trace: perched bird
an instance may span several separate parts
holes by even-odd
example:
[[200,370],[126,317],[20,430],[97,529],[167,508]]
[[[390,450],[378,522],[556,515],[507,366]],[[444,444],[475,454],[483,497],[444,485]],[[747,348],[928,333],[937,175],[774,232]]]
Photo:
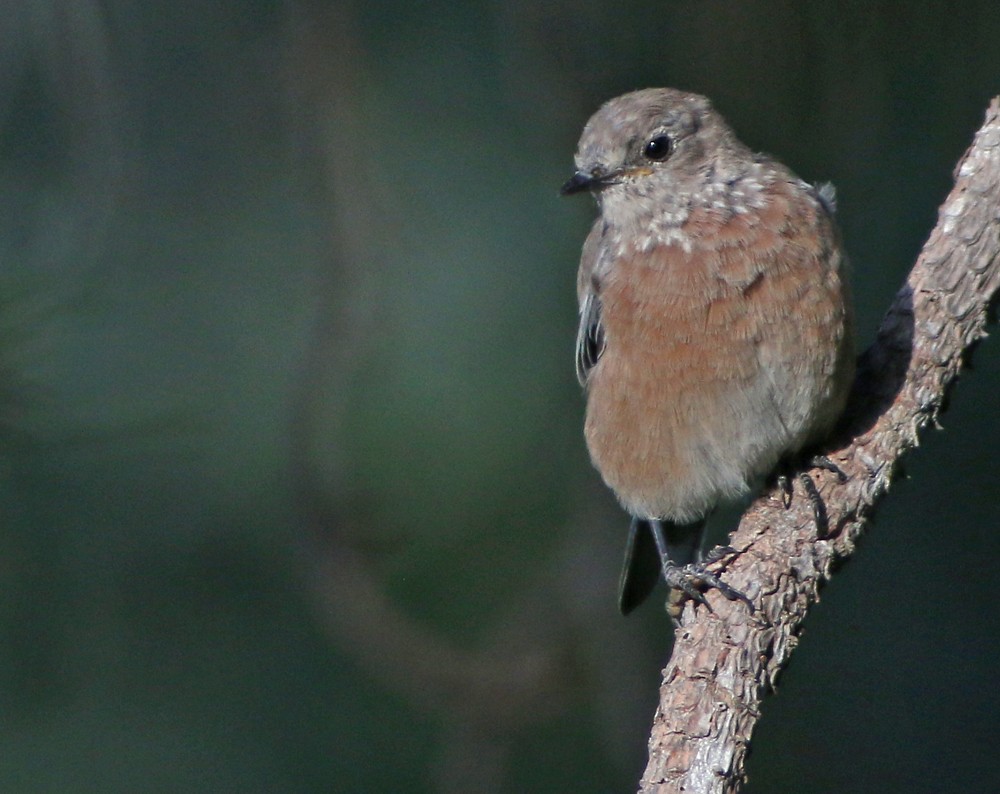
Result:
[[576,173],[562,186],[562,194],[590,191],[600,212],[584,244],[578,279],[580,321],[576,347],[577,373],[587,395],[585,437],[593,463],[632,519],[618,602],[625,615],[646,598],[658,579],[703,602],[702,586],[716,587],[729,598],[743,597],[705,569],[700,558],[704,521],[718,504],[744,496],[778,466],[825,440],[843,409],[854,374],[853,332],[845,260],[833,218],[833,188],[811,186],[778,162],[743,145],[705,97],[672,89],[645,89],[611,99],[586,122],[575,158]]

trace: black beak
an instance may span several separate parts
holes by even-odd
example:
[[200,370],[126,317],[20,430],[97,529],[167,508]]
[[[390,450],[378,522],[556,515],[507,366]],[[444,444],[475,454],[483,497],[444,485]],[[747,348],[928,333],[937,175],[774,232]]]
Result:
[[581,192],[590,189],[600,183],[601,179],[582,172],[577,172],[568,180],[564,183],[560,189],[560,194],[564,196]]

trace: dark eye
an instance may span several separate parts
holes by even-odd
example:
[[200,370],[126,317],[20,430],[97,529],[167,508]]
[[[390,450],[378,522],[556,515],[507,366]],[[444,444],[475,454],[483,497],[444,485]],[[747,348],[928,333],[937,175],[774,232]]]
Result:
[[658,135],[647,142],[643,148],[643,154],[647,159],[655,161],[662,161],[671,153],[671,142],[668,136],[664,135]]

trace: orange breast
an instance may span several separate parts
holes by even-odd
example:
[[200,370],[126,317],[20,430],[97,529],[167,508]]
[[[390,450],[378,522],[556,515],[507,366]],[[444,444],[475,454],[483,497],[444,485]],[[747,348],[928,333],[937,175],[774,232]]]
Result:
[[797,205],[781,183],[762,215],[725,218],[693,212],[686,228],[694,233],[690,252],[678,245],[662,246],[650,252],[629,251],[617,259],[599,287],[607,348],[589,377],[586,437],[594,463],[628,510],[636,515],[690,522],[702,516],[720,501],[745,492],[750,479],[768,473],[781,457],[826,430],[843,401],[850,379],[843,350],[849,335],[840,265],[830,225],[804,197]]

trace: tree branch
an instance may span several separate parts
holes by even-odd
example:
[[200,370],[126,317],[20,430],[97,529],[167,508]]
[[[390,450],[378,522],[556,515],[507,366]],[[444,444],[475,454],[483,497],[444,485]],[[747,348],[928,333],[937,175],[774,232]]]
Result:
[[863,354],[841,437],[830,456],[849,477],[844,484],[826,470],[810,472],[827,508],[827,534],[819,533],[809,500],[799,487],[788,510],[776,490],[764,495],[750,507],[730,541],[738,553],[726,563],[726,581],[752,598],[758,609],[752,616],[742,603],[725,601],[718,593],[708,593],[714,612],[687,603],[664,676],[649,742],[649,761],[640,785],[640,792],[693,792],[717,794],[736,792],[744,780],[746,752],[764,694],[787,663],[797,641],[798,630],[821,584],[829,580],[833,563],[849,557],[875,505],[889,487],[898,458],[918,443],[919,432],[935,421],[967,351],[984,336],[988,311],[1000,285],[1000,96],[992,101],[984,124],[955,170],[955,186],[939,210],[939,219],[908,278],[885,317],[874,344]]

